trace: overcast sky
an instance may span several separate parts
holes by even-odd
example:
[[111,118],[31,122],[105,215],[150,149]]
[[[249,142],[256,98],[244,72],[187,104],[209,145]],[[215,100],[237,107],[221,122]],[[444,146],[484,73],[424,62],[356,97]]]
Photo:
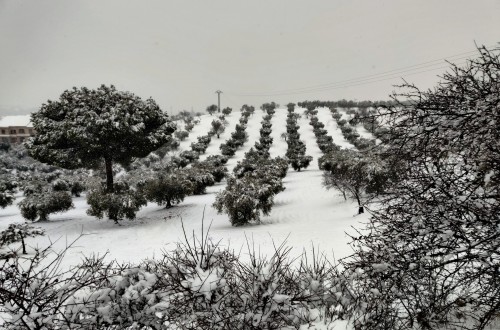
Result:
[[386,99],[402,77],[424,88],[433,86],[445,68],[444,57],[460,64],[478,45],[495,46],[500,40],[500,0],[386,0],[321,0],[242,1],[232,0],[190,1],[60,0],[32,1],[0,0],[0,115],[25,113],[36,109],[48,99],[57,99],[64,90],[73,86],[95,88],[102,84],[114,84],[118,89],[130,91],[144,98],[153,97],[165,111],[174,112],[184,109],[202,111],[210,104],[217,102],[216,90],[223,90],[221,105],[239,109],[243,103],[259,106],[264,102],[275,101],[282,104],[313,99],[333,100],[342,99]]

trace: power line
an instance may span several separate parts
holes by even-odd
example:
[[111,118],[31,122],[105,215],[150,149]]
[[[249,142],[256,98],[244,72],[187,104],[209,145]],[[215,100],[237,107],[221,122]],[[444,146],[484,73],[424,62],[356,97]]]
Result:
[[[265,96],[286,95],[301,94],[314,92],[348,87],[361,85],[398,78],[401,78],[400,74],[404,72],[406,76],[432,71],[449,67],[449,66],[433,68],[433,69],[411,73],[407,73],[438,65],[441,65],[443,60],[456,60],[465,59],[471,56],[462,56],[468,54],[477,53],[477,50],[457,54],[443,58],[421,63],[387,71],[381,73],[363,76],[358,77],[331,83],[299,88],[268,92],[269,93],[231,93],[232,95],[239,96]],[[457,64],[462,64],[466,62],[462,62]]]
[[[275,96],[294,95],[305,94],[309,93],[325,91],[338,89],[352,87],[374,83],[382,81],[392,80],[398,78],[403,78],[397,74],[392,76],[381,79],[372,78],[372,80],[363,82],[363,81],[359,82],[347,83],[342,85],[331,87],[325,87],[307,90],[303,91],[289,92],[278,93],[258,94],[241,94],[243,95],[234,94],[232,95],[239,96],[253,97],[270,96]],[[405,76],[408,76],[423,73],[449,68],[449,66],[444,66],[430,69],[422,71],[414,72],[406,74]],[[457,64],[462,64],[466,62],[457,63]]]

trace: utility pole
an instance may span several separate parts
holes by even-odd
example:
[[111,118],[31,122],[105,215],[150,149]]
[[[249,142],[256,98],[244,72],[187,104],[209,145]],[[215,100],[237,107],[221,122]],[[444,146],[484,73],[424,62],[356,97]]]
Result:
[[219,90],[218,89],[215,93],[219,94],[218,95],[218,110],[219,114],[221,112],[220,105],[220,94],[223,92]]

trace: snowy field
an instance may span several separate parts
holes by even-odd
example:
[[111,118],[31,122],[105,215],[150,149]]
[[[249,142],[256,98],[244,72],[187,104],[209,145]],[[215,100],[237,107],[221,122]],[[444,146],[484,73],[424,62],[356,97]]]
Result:
[[[175,243],[183,240],[182,222],[188,233],[201,234],[202,221],[204,217],[205,229],[211,224],[209,236],[224,246],[229,246],[238,251],[242,249],[241,257],[245,258],[246,240],[252,240],[261,254],[272,254],[275,246],[285,242],[292,248],[292,257],[299,256],[304,250],[310,250],[313,245],[323,251],[331,260],[347,256],[350,252],[348,232],[354,232],[352,227],[359,228],[368,215],[357,216],[357,203],[346,200],[336,191],[327,191],[322,185],[322,172],[318,167],[317,160],[322,154],[317,145],[309,120],[304,117],[299,120],[301,139],[306,143],[307,154],[315,158],[308,169],[296,172],[290,168],[284,182],[286,189],[275,197],[275,205],[270,215],[262,217],[262,223],[233,228],[226,214],[218,214],[212,206],[217,192],[225,188],[224,182],[208,188],[206,194],[188,197],[180,204],[168,210],[151,202],[139,212],[135,221],[124,220],[118,225],[108,220],[99,220],[86,214],[87,206],[84,196],[74,199],[75,208],[63,213],[50,215],[49,221],[35,223],[46,231],[46,236],[28,238],[28,246],[44,247],[53,242],[55,250],[60,250],[83,234],[68,253],[64,261],[65,265],[78,263],[84,255],[107,253],[107,258],[132,263],[160,254],[162,250],[173,248]],[[230,172],[259,138],[259,132],[263,113],[257,109],[247,124],[248,140],[229,161],[227,165]],[[284,156],[288,145],[280,136],[285,130],[287,111],[278,108],[272,119],[272,136],[274,141],[270,151],[271,157]],[[202,159],[211,154],[220,154],[219,145],[229,138],[241,114],[237,112],[227,116],[228,124],[225,132],[218,138],[214,137]],[[189,150],[189,146],[197,137],[207,133],[215,116],[203,115],[186,140],[182,142],[178,151]],[[344,147],[352,147],[343,138],[327,108],[321,108],[318,118],[324,122],[329,134],[333,136],[334,142]],[[16,203],[0,211],[0,230],[5,229],[10,223],[24,222],[16,205],[23,197],[18,196]],[[297,108],[296,112],[301,113],[303,109]]]
[[[67,256],[65,262],[73,264],[78,262],[83,255],[108,253],[109,258],[125,261],[135,262],[152,257],[176,242],[183,239],[181,220],[188,232],[201,233],[202,218],[205,217],[205,228],[211,223],[210,237],[238,250],[245,245],[247,239],[253,240],[264,254],[273,253],[273,244],[287,242],[298,256],[305,249],[310,249],[313,244],[332,257],[338,258],[346,256],[350,253],[346,232],[352,231],[351,225],[359,228],[366,215],[353,217],[357,211],[357,205],[351,201],[346,201],[335,191],[327,191],[322,185],[322,171],[318,170],[317,160],[322,154],[316,144],[315,138],[307,119],[299,119],[301,139],[306,143],[308,155],[313,156],[313,161],[308,169],[297,172],[290,169],[284,181],[286,190],[275,197],[275,205],[270,215],[262,217],[262,223],[241,227],[232,227],[227,216],[216,212],[211,206],[215,199],[216,193],[224,188],[224,182],[208,188],[205,195],[189,196],[179,205],[168,210],[151,202],[139,212],[137,217],[134,221],[122,220],[118,226],[111,221],[97,219],[86,214],[87,205],[84,196],[74,199],[75,208],[63,213],[51,215],[49,221],[35,223],[46,230],[46,236],[28,239],[28,245],[42,247],[54,241],[54,249],[62,249],[81,234],[85,234]],[[270,150],[271,157],[284,156],[288,144],[279,136],[285,131],[286,109],[278,109],[272,120],[274,142]],[[245,145],[237,151],[227,164],[230,171],[258,139],[262,112],[258,109],[249,120],[247,130],[249,138]],[[219,145],[229,137],[239,119],[240,113],[236,111],[227,117],[229,125],[219,139],[214,137],[202,159],[211,154],[220,154]],[[181,142],[180,149],[188,149],[191,142],[196,141],[196,137],[208,133],[213,116],[204,115],[185,141]],[[12,205],[0,211],[0,230],[5,229],[10,223],[24,222],[16,205]],[[328,126],[328,133],[334,137],[334,142],[343,146],[347,146],[329,113],[326,108],[320,110],[319,118]],[[15,204],[22,199],[20,195]]]

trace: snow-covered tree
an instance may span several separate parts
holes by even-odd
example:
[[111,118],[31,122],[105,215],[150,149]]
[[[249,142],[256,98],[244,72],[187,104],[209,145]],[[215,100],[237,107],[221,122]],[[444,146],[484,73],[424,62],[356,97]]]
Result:
[[129,92],[117,91],[115,87],[103,85],[94,90],[84,87],[64,91],[57,101],[49,101],[43,104],[38,112],[33,113],[31,119],[37,134],[28,141],[26,145],[31,156],[43,162],[70,169],[86,167],[91,168],[100,162],[104,162],[107,176],[106,185],[108,192],[113,192],[113,178],[112,167],[114,162],[127,164],[135,157],[143,157],[164,144],[175,129],[175,125],[170,122],[167,116],[152,99],[143,100]]
[[246,104],[244,104],[241,109],[242,116],[247,117],[247,118],[252,115],[254,114],[255,110],[254,106],[250,106]]
[[307,168],[310,164],[312,162],[313,158],[312,156],[302,155],[298,155],[289,159],[290,164],[295,171],[299,171],[300,173],[301,169],[303,169]]
[[87,201],[90,207],[87,211],[87,214],[102,219],[105,215],[116,223],[125,218],[130,220],[135,219],[136,214],[142,206],[146,205],[147,201],[143,194],[134,187],[130,186],[127,182],[119,181],[115,183],[115,188],[113,192],[109,193],[104,185],[97,184],[89,192],[87,196]]
[[187,131],[180,130],[182,131],[177,131],[174,133],[176,138],[180,140],[180,141],[184,141],[189,135],[189,132]]
[[222,143],[219,148],[220,148],[221,152],[222,155],[232,157],[235,153],[238,147],[238,146],[234,141],[233,139],[228,139],[230,140],[226,140],[226,143]]
[[199,154],[197,151],[191,150],[184,150],[186,151],[182,151],[179,155],[179,157],[187,160],[189,164],[190,163],[193,162],[198,159],[199,159]]
[[185,197],[191,194],[193,190],[193,185],[181,171],[169,171],[171,172],[163,171],[165,172],[156,173],[154,177],[147,180],[141,189],[142,189],[147,200],[155,202],[159,205],[165,204],[167,209],[174,205],[172,204],[177,204],[183,201]]
[[358,203],[359,213],[363,213],[366,202],[384,193],[389,185],[397,180],[396,174],[390,166],[375,155],[367,154],[348,149],[343,149],[327,153],[318,160],[319,168],[325,170],[324,179],[324,184],[327,189],[334,188],[340,191],[346,197],[354,198]]
[[33,221],[37,220],[44,221],[48,220],[49,214],[54,213],[63,212],[74,207],[72,202],[72,198],[69,189],[71,188],[64,181],[65,189],[58,190],[57,183],[60,180],[55,180],[56,185],[56,189],[50,184],[51,179],[50,175],[46,176],[36,176],[32,177],[24,183],[23,190],[25,197],[22,201],[17,204],[23,217],[28,220]]
[[4,174],[0,174],[0,208],[4,208],[13,203],[15,196],[14,196],[17,186],[14,176],[7,173]]
[[191,132],[195,125],[193,122],[189,122],[191,123],[187,123],[184,127],[184,128],[187,132]]
[[211,105],[206,108],[206,110],[210,115],[212,115],[218,111],[218,106],[214,104]]
[[238,226],[243,225],[252,221],[259,221],[261,212],[265,215],[269,214],[274,204],[274,195],[284,190],[281,178],[271,172],[264,169],[258,169],[254,171],[247,172],[240,178],[230,176],[227,180],[227,184],[226,189],[218,193],[215,201],[213,205],[219,213],[227,213],[233,226]]
[[272,103],[266,103],[262,104],[260,108],[261,110],[266,112],[268,115],[272,115],[275,113],[275,109],[280,106],[274,102],[270,102]]
[[225,125],[219,120],[213,120],[211,124],[212,126],[212,130],[217,136],[217,138],[219,138],[221,133],[222,134],[225,130]]
[[192,142],[190,146],[192,151],[198,154],[203,154],[205,151],[207,147],[208,146],[202,143],[196,142]]
[[191,182],[193,186],[192,193],[196,195],[206,194],[206,187],[214,185],[216,181],[214,176],[211,172],[210,169],[204,166],[196,166],[196,165],[189,168],[186,168],[181,171],[183,171],[182,175],[184,175],[187,180]]
[[500,260],[500,233],[499,228],[500,196],[500,57],[498,52],[480,48],[478,58],[470,60],[462,67],[452,66],[435,89],[422,91],[413,85],[404,85],[402,91],[394,97],[400,102],[394,107],[388,107],[381,119],[389,128],[388,148],[383,154],[390,163],[398,161],[404,164],[401,179],[390,191],[390,195],[370,219],[369,230],[354,238],[355,254],[343,263],[346,270],[343,276],[353,279],[347,290],[357,295],[349,312],[352,319],[360,328],[423,329],[484,329],[495,320],[500,312],[499,278]]
[[8,245],[17,242],[21,242],[22,249],[22,253],[26,255],[26,245],[24,239],[28,237],[32,237],[42,235],[44,235],[44,230],[38,227],[30,226],[32,225],[24,224],[17,223],[15,224],[11,224],[4,230],[0,232],[0,247]]
[[223,109],[222,112],[223,114],[227,116],[228,115],[232,112],[232,108],[228,107],[227,107]]

